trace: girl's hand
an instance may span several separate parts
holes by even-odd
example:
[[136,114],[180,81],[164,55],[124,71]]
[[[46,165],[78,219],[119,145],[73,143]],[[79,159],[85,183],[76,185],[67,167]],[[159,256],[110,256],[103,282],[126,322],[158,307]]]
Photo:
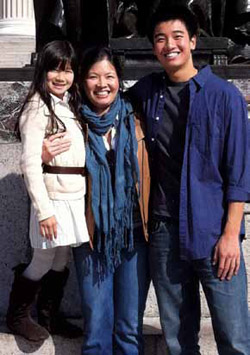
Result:
[[56,240],[57,236],[57,222],[55,217],[53,216],[39,222],[41,236],[47,238],[48,240],[52,240],[54,237]]
[[62,133],[58,133],[48,137],[43,140],[42,153],[42,159],[43,163],[47,164],[48,163],[57,155],[69,150],[71,144],[71,140],[67,134],[66,138],[65,136],[68,132],[64,132]]

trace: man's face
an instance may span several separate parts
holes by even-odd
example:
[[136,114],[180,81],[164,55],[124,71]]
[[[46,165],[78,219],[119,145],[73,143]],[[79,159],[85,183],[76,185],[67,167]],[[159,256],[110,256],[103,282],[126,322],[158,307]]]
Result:
[[193,64],[191,50],[194,50],[196,45],[196,36],[190,39],[189,34],[185,25],[182,21],[178,20],[172,20],[170,21],[162,22],[158,24],[155,28],[153,39],[154,40],[153,45],[154,53],[159,61],[162,65],[167,73],[170,74],[179,70],[186,71],[193,70]]

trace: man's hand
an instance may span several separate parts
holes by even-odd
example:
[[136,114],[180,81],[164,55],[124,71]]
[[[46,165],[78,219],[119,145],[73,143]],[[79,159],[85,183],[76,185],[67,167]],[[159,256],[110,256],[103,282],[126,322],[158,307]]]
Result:
[[239,269],[240,263],[240,257],[239,236],[237,235],[235,236],[223,234],[220,238],[215,248],[213,260],[213,265],[217,264],[218,266],[217,276],[221,281],[225,279],[230,280],[235,274],[236,276]]
[[64,133],[58,133],[54,135],[47,137],[49,138],[44,139],[42,149],[42,159],[43,163],[48,163],[57,155],[69,150],[71,144],[71,140],[68,135],[66,137],[67,132],[62,132]]
[[57,236],[57,222],[55,217],[53,216],[39,222],[41,236],[47,238],[48,240],[52,240],[54,237],[56,240]]
[[213,260],[213,265],[218,265],[217,277],[221,280],[230,280],[233,276],[237,275],[240,265],[240,244],[239,237],[240,229],[243,213],[244,203],[240,202],[229,202],[227,221],[223,232],[215,247],[214,255]]

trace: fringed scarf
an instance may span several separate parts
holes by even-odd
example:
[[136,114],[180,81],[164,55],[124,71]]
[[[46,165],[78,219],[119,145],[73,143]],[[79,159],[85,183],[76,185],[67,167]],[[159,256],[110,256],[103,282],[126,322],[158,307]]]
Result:
[[[98,252],[103,252],[108,266],[112,269],[120,264],[121,256],[121,250],[126,247],[129,251],[133,249],[133,207],[135,195],[135,187],[137,182],[139,182],[139,170],[137,158],[137,142],[135,134],[135,129],[134,118],[131,105],[118,95],[107,113],[100,117],[86,105],[82,105],[82,113],[89,128],[88,141],[86,149],[86,165],[92,181],[92,206],[95,222],[95,247]],[[112,187],[110,170],[106,156],[107,151],[104,145],[103,137],[114,124],[117,116],[119,120],[116,133],[115,166],[115,182]]]

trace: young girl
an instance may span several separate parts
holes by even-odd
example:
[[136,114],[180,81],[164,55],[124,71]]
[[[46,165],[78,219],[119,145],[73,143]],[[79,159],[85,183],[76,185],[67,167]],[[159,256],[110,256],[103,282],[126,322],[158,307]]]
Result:
[[[49,334],[59,334],[73,337],[81,335],[80,329],[67,322],[58,315],[58,311],[68,276],[67,264],[70,256],[70,246],[83,243],[89,240],[84,214],[85,208],[84,196],[85,192],[85,149],[83,132],[78,116],[79,97],[77,87],[74,81],[74,74],[76,70],[76,60],[74,50],[68,41],[55,41],[46,45],[39,56],[34,75],[34,79],[21,111],[19,127],[21,135],[22,147],[21,167],[28,192],[32,202],[30,220],[30,239],[33,250],[33,257],[29,265],[20,265],[15,268],[15,278],[12,288],[7,316],[7,325],[13,333],[21,335],[30,340],[37,341],[47,338]],[[42,164],[41,156],[43,139],[51,134],[65,132],[71,141],[70,149],[66,152],[59,154],[47,165]],[[37,294],[38,325],[30,317],[30,308]]]

